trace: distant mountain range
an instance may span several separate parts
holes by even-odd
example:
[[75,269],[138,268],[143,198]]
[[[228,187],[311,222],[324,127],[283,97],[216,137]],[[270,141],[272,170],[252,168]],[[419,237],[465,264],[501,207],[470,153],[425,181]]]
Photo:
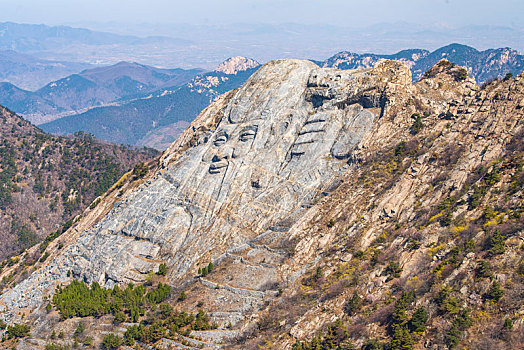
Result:
[[36,90],[42,87],[48,83],[78,72],[92,67],[92,65],[86,63],[57,61],[51,61],[38,58],[11,50],[0,50],[0,81],[9,82],[22,89],[29,90]]
[[135,63],[121,62],[115,65],[85,70],[78,74],[74,74],[59,80],[50,83],[34,92],[23,90],[8,82],[0,83],[0,103],[22,115],[34,123],[38,124],[58,118],[60,114],[77,113],[83,109],[101,105],[116,101],[123,98],[131,98],[145,94],[164,87],[171,87],[185,84],[198,74],[204,72],[200,69],[185,70],[181,69],[160,69]]
[[416,49],[404,50],[392,55],[360,54],[345,51],[337,54],[324,61],[316,62],[322,67],[331,67],[341,69],[351,69],[372,67],[379,59],[388,59],[401,61],[410,67],[414,81],[419,80],[427,70],[440,60],[444,58],[460,66],[466,67],[470,76],[474,77],[478,83],[482,83],[494,77],[502,77],[508,73],[516,75],[524,70],[524,56],[517,51],[510,48],[489,49],[484,51],[479,51],[474,48],[465,45],[457,44],[451,44],[431,52],[427,50]]
[[0,22],[0,50],[12,50],[37,57],[44,60],[83,62],[98,65],[108,65],[115,64],[121,61],[137,62],[148,65],[167,67],[182,67],[195,68],[195,60],[189,63],[184,62],[181,58],[196,51],[192,41],[173,37],[152,35],[146,37],[129,35],[123,35],[92,30],[84,28],[75,28],[67,26],[53,26],[29,24],[22,24],[10,22]]
[[199,75],[184,85],[159,90],[141,98],[123,101],[119,105],[94,108],[79,114],[61,118],[39,126],[46,131],[59,134],[68,134],[80,131],[91,133],[97,137],[111,142],[152,147],[159,149],[164,149],[173,142],[197,115],[218,96],[223,93],[241,86],[259,66],[259,62],[241,57],[233,57],[221,64],[216,70]]
[[186,45],[192,43],[188,40],[164,36],[156,36],[140,37],[128,35],[122,35],[91,30],[83,28],[75,28],[67,26],[49,26],[41,24],[22,24],[10,22],[4,22],[0,24],[0,49],[27,52],[58,51],[65,48],[77,45],[134,45],[167,43],[171,44]]
[[135,62],[160,67],[201,68],[212,70],[227,57],[242,55],[252,57],[260,62],[284,58],[323,59],[348,48],[354,52],[365,53],[390,54],[404,49],[420,47],[433,50],[453,42],[458,42],[478,48],[511,47],[524,52],[524,29],[516,26],[468,26],[456,28],[430,24],[396,23],[384,23],[355,29],[349,21],[347,27],[328,24],[319,25],[290,23],[276,24],[244,23],[193,25],[185,23],[154,24],[140,23],[122,25],[117,23],[83,23],[92,29],[12,23],[0,23],[0,49],[14,50],[45,59],[57,61],[74,61],[108,65],[123,61]]

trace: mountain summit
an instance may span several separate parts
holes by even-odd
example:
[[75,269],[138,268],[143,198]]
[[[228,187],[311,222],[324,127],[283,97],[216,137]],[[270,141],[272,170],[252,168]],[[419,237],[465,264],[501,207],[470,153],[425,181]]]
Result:
[[215,70],[217,72],[221,72],[227,74],[237,74],[238,72],[245,71],[249,69],[258,67],[260,64],[256,61],[252,59],[240,56],[235,56],[237,57],[232,57],[228,59],[219,65]]

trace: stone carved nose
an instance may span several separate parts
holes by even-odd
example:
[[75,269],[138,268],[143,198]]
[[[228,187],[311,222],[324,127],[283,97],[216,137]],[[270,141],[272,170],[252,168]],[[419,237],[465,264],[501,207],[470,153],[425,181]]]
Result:
[[233,150],[233,148],[229,147],[225,147],[222,149],[213,156],[212,161],[213,162],[218,162],[222,160],[228,160],[232,158]]

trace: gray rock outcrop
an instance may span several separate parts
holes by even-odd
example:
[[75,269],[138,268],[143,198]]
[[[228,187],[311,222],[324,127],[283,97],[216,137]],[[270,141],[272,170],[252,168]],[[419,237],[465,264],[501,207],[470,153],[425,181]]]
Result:
[[[8,321],[16,318],[16,311],[23,308],[33,309],[41,306],[44,295],[53,291],[55,285],[76,278],[110,287],[116,283],[141,282],[164,261],[169,267],[169,279],[175,286],[195,274],[199,264],[211,261],[271,230],[283,234],[320,198],[328,194],[337,177],[349,167],[358,156],[359,145],[379,120],[397,86],[410,86],[411,77],[409,69],[399,63],[388,61],[379,62],[375,68],[356,71],[344,71],[320,68],[311,62],[298,60],[280,60],[267,63],[255,73],[242,88],[219,99],[202,113],[208,121],[215,121],[205,128],[197,128],[201,118],[164,154],[161,167],[153,178],[125,195],[101,221],[77,235],[57,256],[23,282],[1,296],[1,302],[9,311],[4,314]],[[191,139],[190,146],[182,142]]]

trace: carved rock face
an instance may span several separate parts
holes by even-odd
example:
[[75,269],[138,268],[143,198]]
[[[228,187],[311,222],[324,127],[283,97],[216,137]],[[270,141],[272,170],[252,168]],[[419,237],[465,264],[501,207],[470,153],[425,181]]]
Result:
[[250,125],[238,127],[236,124],[224,126],[216,133],[212,142],[213,147],[205,154],[202,160],[205,162],[210,162],[209,171],[210,174],[218,174],[226,171],[230,161],[238,161],[248,152],[249,152],[257,133],[258,127],[257,123],[250,123]]
[[[197,144],[165,168],[151,181],[129,194],[100,222],[82,235],[47,267],[24,282],[25,286],[40,282],[48,285],[64,277],[70,269],[75,277],[109,286],[116,282],[141,281],[162,262],[168,263],[172,283],[193,270],[197,261],[215,259],[228,249],[240,245],[276,226],[284,230],[303,215],[341,172],[346,170],[353,151],[370,131],[380,114],[384,99],[376,86],[385,82],[382,70],[344,71],[319,68],[309,61],[281,60],[266,64],[223,106],[216,106],[216,113],[223,113],[217,126]],[[58,277],[44,280],[46,269],[55,271]],[[404,74],[407,68],[392,64]],[[379,101],[374,104],[361,101]]]

